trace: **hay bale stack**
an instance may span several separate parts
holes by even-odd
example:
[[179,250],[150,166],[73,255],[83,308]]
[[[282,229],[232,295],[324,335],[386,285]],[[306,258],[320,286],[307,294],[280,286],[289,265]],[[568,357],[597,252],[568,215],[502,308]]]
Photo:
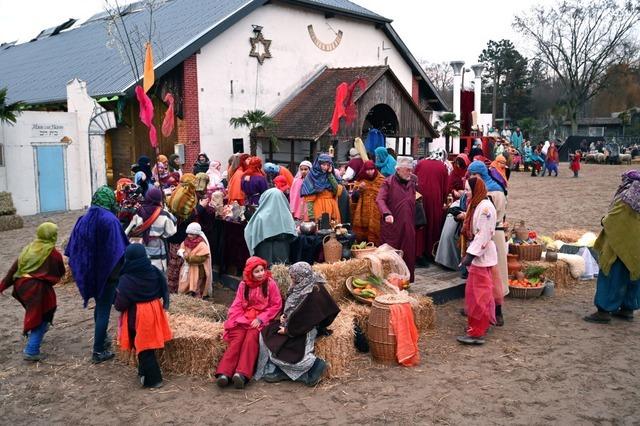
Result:
[[288,289],[291,284],[291,278],[288,271],[288,266],[281,264],[274,264],[271,268],[271,272],[274,280],[275,280],[280,290],[281,295],[283,300],[285,300]]
[[[222,340],[223,326],[222,322],[212,322],[202,318],[179,314],[169,314],[169,322],[173,335],[173,339],[165,344],[165,348],[158,351],[158,358],[160,366],[163,372],[177,374],[201,376],[211,378],[219,361],[226,350],[226,343]],[[117,358],[123,363],[133,366],[137,366],[137,358],[134,351],[128,352],[117,350]]]
[[5,215],[0,217],[0,232],[5,231],[23,228],[24,225],[22,217],[17,215]]
[[366,259],[351,259],[346,261],[342,261],[331,264],[322,263],[313,265],[314,271],[322,274],[327,281],[327,289],[334,299],[338,301],[349,296],[349,293],[345,285],[347,278],[358,275],[370,273],[370,262]]
[[227,305],[215,304],[211,302],[183,294],[171,294],[170,299],[170,304],[169,313],[174,314],[187,315],[200,318],[203,318],[214,322],[226,320],[228,309]]
[[10,192],[0,192],[0,216],[6,216],[15,215],[16,211],[12,200],[12,196]]
[[421,333],[429,329],[433,329],[435,326],[436,316],[435,307],[432,298],[422,295],[418,295],[412,294],[411,296],[418,301],[418,305],[412,305],[414,316],[414,320],[419,333]]
[[531,266],[537,266],[546,268],[544,275],[547,278],[551,280],[555,283],[556,287],[560,288],[578,285],[581,279],[577,278],[574,278],[571,274],[569,265],[565,262],[559,259],[557,262],[537,261],[522,261],[524,271]]
[[353,302],[349,302],[345,301],[339,305],[342,312],[348,315],[353,316],[354,320],[354,324],[358,326],[366,337],[369,338],[366,335],[368,327],[368,320],[371,309],[369,305]]
[[315,343],[315,354],[327,362],[328,368],[325,373],[325,377],[334,378],[341,378],[349,375],[349,371],[353,361],[357,355],[357,352],[354,345],[354,315],[349,310],[340,312],[329,329],[333,331],[331,335],[318,338]]

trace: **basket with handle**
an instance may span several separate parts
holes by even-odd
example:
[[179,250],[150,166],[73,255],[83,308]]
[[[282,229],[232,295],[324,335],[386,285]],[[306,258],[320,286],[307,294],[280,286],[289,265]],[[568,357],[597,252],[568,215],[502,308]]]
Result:
[[357,249],[351,248],[351,253],[353,258],[362,258],[366,255],[375,251],[377,249],[376,248],[373,242],[368,242],[365,249]]

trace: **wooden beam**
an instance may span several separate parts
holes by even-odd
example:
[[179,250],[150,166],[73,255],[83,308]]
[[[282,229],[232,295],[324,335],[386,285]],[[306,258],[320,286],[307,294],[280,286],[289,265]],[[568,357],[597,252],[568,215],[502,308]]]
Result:
[[295,157],[294,153],[295,141],[292,139],[290,142],[291,148],[290,146],[291,151],[290,158],[290,166],[289,170],[293,171],[294,169],[295,171]]

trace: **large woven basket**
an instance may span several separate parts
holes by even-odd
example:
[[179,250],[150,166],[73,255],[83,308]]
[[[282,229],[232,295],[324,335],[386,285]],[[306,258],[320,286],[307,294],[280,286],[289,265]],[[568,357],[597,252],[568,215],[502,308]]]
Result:
[[520,260],[529,261],[540,261],[543,249],[541,244],[518,245],[510,244],[509,247],[509,253],[518,255]]
[[509,296],[514,298],[529,299],[536,298],[541,296],[545,288],[545,285],[542,285],[538,287],[519,287],[509,286]]
[[396,348],[397,342],[390,325],[390,318],[391,312],[390,305],[396,304],[409,303],[409,298],[400,294],[387,294],[377,297],[373,302],[368,321],[368,330],[367,334],[369,342],[372,358],[376,361],[386,364],[397,364]]
[[369,242],[366,248],[362,249],[351,249],[351,253],[353,258],[363,258],[364,256],[373,252],[377,249],[376,248],[374,244],[375,243]]

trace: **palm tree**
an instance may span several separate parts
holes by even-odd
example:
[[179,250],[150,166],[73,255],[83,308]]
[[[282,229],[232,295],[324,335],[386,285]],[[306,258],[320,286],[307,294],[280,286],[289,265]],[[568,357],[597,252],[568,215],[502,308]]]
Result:
[[439,120],[435,122],[435,126],[438,131],[445,137],[446,151],[451,153],[450,138],[460,136],[461,132],[461,128],[459,126],[460,120],[456,119],[456,114],[448,112],[441,115]]
[[272,131],[277,125],[273,118],[261,110],[249,110],[239,117],[233,117],[229,120],[229,124],[235,128],[248,128],[250,132],[250,154],[254,156],[256,155],[257,147],[257,132],[261,131],[270,134],[270,140],[273,145],[277,145],[277,138],[272,133]]
[[6,104],[7,92],[7,88],[0,88],[0,124],[6,122],[12,125],[16,123],[17,117],[22,109],[27,105],[20,101],[15,102],[11,104]]

